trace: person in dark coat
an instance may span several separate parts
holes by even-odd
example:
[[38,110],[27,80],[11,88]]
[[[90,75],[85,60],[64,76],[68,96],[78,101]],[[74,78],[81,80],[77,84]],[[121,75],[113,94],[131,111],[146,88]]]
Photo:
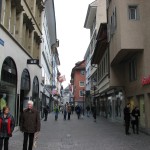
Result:
[[129,103],[125,106],[124,110],[124,114],[125,128],[125,134],[127,135],[131,134],[129,133],[130,121],[130,103]]
[[[22,115],[20,119],[21,119],[20,122],[20,129],[23,133],[24,132],[23,148],[23,150],[27,150],[27,146],[28,148],[28,150],[32,150],[33,145],[34,135],[35,133],[40,131],[40,117],[39,112],[35,109],[33,107],[33,103],[32,101],[28,101],[28,108],[24,110]],[[29,139],[29,146],[28,143],[28,137]]]
[[76,111],[78,119],[80,118],[81,110],[81,108],[78,104],[76,107]]
[[86,108],[87,113],[87,117],[89,117],[90,111],[90,106],[88,104]]
[[13,116],[9,113],[9,107],[5,106],[3,109],[3,111],[1,115],[0,116],[0,150],[2,150],[3,146],[4,143],[4,150],[8,150],[8,147],[9,139],[12,135],[13,129],[14,131],[15,123]]
[[48,112],[48,108],[45,106],[43,110],[44,116],[44,118],[45,116],[44,121],[47,121]]
[[94,121],[95,123],[96,121],[96,105],[94,104],[93,103],[92,110]]
[[136,127],[136,133],[139,134],[139,123],[140,111],[138,107],[135,107],[132,111],[131,115],[132,115],[133,120],[132,121],[132,125],[133,133],[135,133],[135,125]]

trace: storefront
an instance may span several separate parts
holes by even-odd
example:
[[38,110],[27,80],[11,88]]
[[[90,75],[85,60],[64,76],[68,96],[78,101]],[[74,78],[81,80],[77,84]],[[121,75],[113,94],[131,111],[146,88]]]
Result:
[[14,61],[11,57],[7,57],[4,61],[2,65],[1,73],[0,88],[0,94],[4,95],[3,96],[3,99],[5,99],[6,103],[10,108],[10,111],[12,115],[16,118],[17,112],[16,103],[17,95],[16,97],[17,89],[17,72],[16,65]]

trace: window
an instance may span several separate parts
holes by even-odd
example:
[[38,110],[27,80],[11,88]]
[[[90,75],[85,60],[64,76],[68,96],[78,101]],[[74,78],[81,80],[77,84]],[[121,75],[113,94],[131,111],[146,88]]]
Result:
[[80,87],[84,87],[85,85],[84,81],[80,81],[79,83]]
[[129,6],[129,19],[132,20],[137,20],[138,19],[137,6]]
[[83,97],[83,90],[78,91],[80,92],[79,95],[81,97]]
[[136,59],[133,59],[133,60],[129,62],[129,77],[130,81],[134,81],[137,80],[137,66]]
[[81,70],[81,75],[85,75],[85,71],[83,70]]

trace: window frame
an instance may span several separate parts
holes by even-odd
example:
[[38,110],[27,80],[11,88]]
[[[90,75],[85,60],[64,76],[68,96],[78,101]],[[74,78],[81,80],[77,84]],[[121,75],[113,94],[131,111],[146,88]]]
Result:
[[[139,13],[138,9],[138,5],[128,5],[128,16],[129,20],[131,20],[135,21],[139,19],[139,15],[138,11]],[[134,8],[134,14],[135,12],[134,17],[136,18],[132,18],[132,14],[131,10],[133,10]]]
[[[82,87],[85,87],[85,83],[84,81],[79,81],[79,86]],[[84,85],[82,86],[81,83],[84,83]]]

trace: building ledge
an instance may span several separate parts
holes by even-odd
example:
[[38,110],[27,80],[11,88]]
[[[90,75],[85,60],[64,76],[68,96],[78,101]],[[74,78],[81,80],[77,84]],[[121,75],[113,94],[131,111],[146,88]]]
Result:
[[131,58],[133,56],[138,53],[143,52],[143,49],[121,49],[114,58],[111,62],[111,66],[124,62],[125,62]]

